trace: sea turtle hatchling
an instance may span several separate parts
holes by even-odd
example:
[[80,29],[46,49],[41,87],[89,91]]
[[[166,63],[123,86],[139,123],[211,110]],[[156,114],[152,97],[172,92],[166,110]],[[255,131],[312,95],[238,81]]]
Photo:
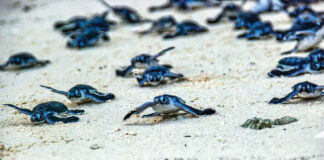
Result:
[[[129,75],[134,68],[144,68],[144,69],[148,68],[152,66],[156,66],[160,65],[157,63],[159,62],[158,57],[162,56],[163,55],[169,51],[174,49],[176,47],[169,47],[165,49],[154,55],[145,54],[145,53],[139,55],[134,57],[131,61],[131,65],[116,70],[116,75],[119,76],[125,77]],[[172,68],[172,66],[170,65],[162,65],[168,68]]]
[[160,34],[167,32],[173,31],[171,30],[177,25],[177,21],[176,20],[173,16],[169,15],[168,16],[164,16],[156,20],[152,21],[152,24],[150,28],[146,30],[139,32],[139,34],[143,36],[144,35],[154,32],[156,32]]
[[301,82],[294,85],[292,88],[293,91],[284,97],[282,98],[274,98],[268,103],[273,104],[282,104],[288,102],[289,100],[294,98],[297,97],[305,99],[311,99],[320,97],[324,95],[323,89],[324,91],[324,86],[317,85],[313,83],[306,81],[305,82]]
[[175,32],[166,34],[164,35],[163,36],[164,39],[169,39],[178,37],[183,36],[192,35],[206,32],[209,30],[206,27],[202,26],[195,22],[190,20],[186,20],[182,22],[178,24],[177,24]]
[[204,7],[212,7],[217,6],[221,3],[216,3],[216,1],[210,0],[168,0],[168,2],[159,6],[153,6],[149,8],[150,13],[151,12],[163,10],[174,7],[174,8],[178,8],[176,9],[184,11],[192,10]]
[[236,20],[238,16],[241,11],[241,7],[232,3],[231,3],[227,5],[223,7],[223,8],[220,14],[218,15],[214,18],[208,18],[207,21],[208,24],[215,24],[219,23],[222,19],[227,18],[231,21],[235,21]]
[[113,13],[118,16],[125,22],[129,24],[138,24],[142,23],[151,22],[151,20],[143,18],[137,11],[127,6],[113,6],[109,4],[104,0],[99,0],[102,4],[111,10],[112,10]]
[[125,116],[123,120],[127,120],[129,118],[134,114],[139,114],[150,107],[155,111],[154,113],[142,116],[144,118],[152,117],[161,115],[165,115],[180,112],[178,111],[183,111],[189,113],[190,113],[196,116],[205,115],[211,115],[216,113],[216,111],[215,110],[210,108],[202,110],[197,109],[190,106],[186,105],[185,101],[178,97],[173,95],[163,94],[165,95],[156,96],[153,100],[153,102],[147,102],[129,112]]
[[30,53],[26,52],[19,52],[9,57],[9,59],[5,64],[1,65],[0,66],[0,70],[14,70],[28,68],[38,66],[44,66],[50,63],[50,61],[48,60],[39,60],[34,56]]
[[61,91],[57,90],[47,86],[41,85],[40,86],[44,88],[50,89],[52,92],[64,95],[70,100],[73,102],[78,103],[83,103],[93,101],[91,102],[103,103],[109,100],[113,100],[115,98],[114,94],[110,93],[103,93],[96,91],[98,90],[88,85],[82,84],[78,84],[67,91],[69,92]]
[[134,74],[134,75],[138,82],[140,87],[143,87],[146,82],[153,86],[156,86],[160,84],[165,78],[169,78],[170,80],[179,79],[183,78],[184,76],[181,74],[169,72],[171,71],[167,68],[163,66],[153,66],[147,69],[146,69],[143,75]]
[[79,121],[79,118],[75,116],[65,117],[61,117],[64,115],[72,115],[83,114],[85,110],[69,110],[63,103],[55,101],[49,101],[51,102],[47,102],[39,104],[33,108],[33,110],[26,109],[17,107],[15,105],[9,104],[4,104],[4,105],[15,109],[24,114],[29,115],[32,122],[48,123],[53,124],[57,123],[58,122],[68,123],[75,122]]

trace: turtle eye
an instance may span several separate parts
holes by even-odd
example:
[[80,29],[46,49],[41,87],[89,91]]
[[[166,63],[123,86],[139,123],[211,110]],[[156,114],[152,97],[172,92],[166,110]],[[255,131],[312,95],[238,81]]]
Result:
[[160,98],[160,102],[163,104],[166,104],[167,102],[167,100],[165,96],[163,96]]

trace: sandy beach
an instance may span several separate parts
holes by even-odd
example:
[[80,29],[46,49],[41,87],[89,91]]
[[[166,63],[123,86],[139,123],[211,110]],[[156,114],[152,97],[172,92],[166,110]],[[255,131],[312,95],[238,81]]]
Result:
[[[151,26],[147,24],[133,26],[118,24],[109,34],[112,40],[108,42],[99,42],[98,46],[81,50],[65,48],[66,38],[53,29],[54,21],[66,20],[75,15],[90,16],[107,10],[102,4],[94,0],[58,0],[54,1],[34,0],[0,0],[0,64],[4,63],[10,55],[23,51],[31,52],[40,59],[49,59],[52,63],[44,67],[15,71],[0,72],[0,102],[14,104],[18,106],[31,109],[39,103],[50,101],[62,102],[72,109],[84,109],[87,113],[79,116],[80,121],[76,123],[50,125],[48,124],[36,125],[31,122],[29,117],[5,106],[0,106],[0,159],[8,160],[47,159],[69,160],[74,159],[162,159],[174,160],[219,159],[299,159],[324,160],[324,135],[324,113],[323,98],[304,101],[295,101],[289,104],[279,105],[268,105],[269,100],[274,97],[281,97],[290,92],[293,85],[306,80],[318,84],[324,84],[323,74],[308,74],[291,78],[268,78],[267,74],[282,57],[279,53],[294,48],[295,42],[278,43],[274,38],[257,41],[237,40],[236,36],[243,31],[233,31],[233,23],[226,22],[213,26],[208,26],[204,21],[209,17],[213,17],[220,12],[220,8],[211,8],[185,13],[172,9],[149,14],[147,7],[161,4],[166,1],[128,0],[110,0],[112,5],[128,5],[136,9],[143,17],[156,18],[171,14],[178,20],[192,19],[209,28],[209,33],[166,41],[156,34],[140,37],[135,33]],[[170,46],[176,46],[174,50],[160,58],[161,63],[174,65],[172,71],[185,75],[186,81],[168,83],[157,87],[139,87],[135,78],[121,78],[115,76],[115,69],[129,64],[132,57],[142,53],[156,53]],[[159,117],[148,119],[133,117],[127,121],[122,120],[127,112],[161,94],[170,94],[180,96],[188,105],[198,108],[212,108],[218,111],[216,115],[199,117],[179,116],[163,119]],[[100,104],[88,103],[80,105],[73,104],[65,97],[40,87],[39,85],[46,85],[66,91],[77,84],[88,84],[103,92],[113,92],[116,96],[115,100]],[[298,119],[296,123],[260,130],[255,130],[239,127],[248,119],[255,117],[274,119],[289,115]],[[270,20],[276,29],[289,28],[292,22],[285,13],[269,13],[261,16],[262,20]],[[318,10],[324,10],[324,2],[312,6]],[[302,52],[293,55],[305,56],[310,52]],[[110,13],[109,18],[118,21],[117,17]],[[32,7],[27,11],[23,9],[25,5]],[[145,113],[153,112],[150,108]],[[324,48],[323,41],[319,47]]]

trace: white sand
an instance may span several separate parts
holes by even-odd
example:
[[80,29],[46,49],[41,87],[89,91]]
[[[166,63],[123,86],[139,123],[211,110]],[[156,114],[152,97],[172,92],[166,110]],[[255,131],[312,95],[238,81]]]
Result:
[[[52,1],[30,0],[14,5],[17,0],[0,0],[0,46],[1,50],[0,63],[5,62],[9,56],[16,52],[27,51],[34,53],[39,59],[49,59],[53,63],[47,67],[14,72],[0,72],[0,102],[15,104],[29,109],[40,103],[54,100],[62,102],[72,108],[86,109],[86,114],[78,117],[82,120],[78,123],[51,125],[34,125],[30,122],[29,117],[4,106],[0,107],[0,146],[0,159],[124,159],[217,159],[222,157],[226,159],[324,159],[324,137],[318,135],[324,131],[324,108],[322,102],[324,98],[285,105],[271,105],[267,103],[271,98],[283,96],[291,91],[291,86],[299,82],[307,80],[319,84],[324,84],[323,75],[306,75],[293,78],[267,78],[266,74],[275,66],[277,61],[281,58],[280,52],[294,48],[295,42],[279,43],[273,39],[250,42],[234,38],[239,32],[232,31],[233,23],[225,23],[210,27],[210,32],[206,34],[169,41],[163,41],[157,34],[140,38],[133,32],[150,27],[148,25],[136,26],[118,26],[111,34],[111,42],[101,42],[98,47],[81,50],[73,50],[65,48],[66,39],[53,29],[53,23],[58,20],[64,20],[76,15],[90,15],[103,12],[105,8],[95,0],[60,0]],[[190,81],[169,84],[156,87],[139,88],[135,79],[131,78],[125,79],[115,77],[115,68],[129,64],[130,58],[144,52],[155,53],[169,46],[176,46],[175,50],[160,58],[162,62],[172,64],[175,72],[183,73]],[[172,119],[157,123],[152,120],[144,120],[133,118],[126,123],[122,121],[123,116],[131,109],[153,99],[153,97],[165,93],[177,95],[187,101],[187,104],[199,108],[213,107],[219,113],[213,116],[196,118]],[[39,87],[40,84],[51,86],[58,89],[66,90],[78,83],[89,84],[104,92],[113,92],[118,99],[102,104],[86,104],[79,106],[73,105],[64,97]],[[171,10],[149,14],[146,9],[154,3],[146,1],[116,0],[111,4],[127,4],[135,8],[145,17],[157,18],[163,15],[174,14],[178,20],[187,19],[194,19],[204,24],[205,18],[215,16],[219,9],[208,9],[190,13],[181,13]],[[258,131],[239,127],[244,121],[255,116],[265,118],[279,118],[283,116],[295,116],[299,121],[288,125]],[[261,18],[274,22],[276,28],[290,27],[291,22],[285,14],[268,14]],[[26,14],[21,10],[25,3],[34,5],[32,10]],[[324,3],[313,6],[318,9],[324,9]],[[157,5],[165,1],[153,1]],[[125,135],[127,132],[131,134],[136,133],[136,135]],[[307,52],[298,55],[306,56]],[[101,70],[102,65],[107,67]]]

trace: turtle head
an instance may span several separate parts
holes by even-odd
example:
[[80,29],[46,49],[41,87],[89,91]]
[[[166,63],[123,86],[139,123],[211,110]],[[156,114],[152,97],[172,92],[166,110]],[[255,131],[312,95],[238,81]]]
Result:
[[170,102],[170,100],[168,96],[166,95],[163,95],[155,97],[153,103],[155,104],[159,104],[168,105]]
[[31,121],[34,122],[44,122],[45,121],[45,117],[43,113],[41,112],[35,112],[31,114],[30,117]]

